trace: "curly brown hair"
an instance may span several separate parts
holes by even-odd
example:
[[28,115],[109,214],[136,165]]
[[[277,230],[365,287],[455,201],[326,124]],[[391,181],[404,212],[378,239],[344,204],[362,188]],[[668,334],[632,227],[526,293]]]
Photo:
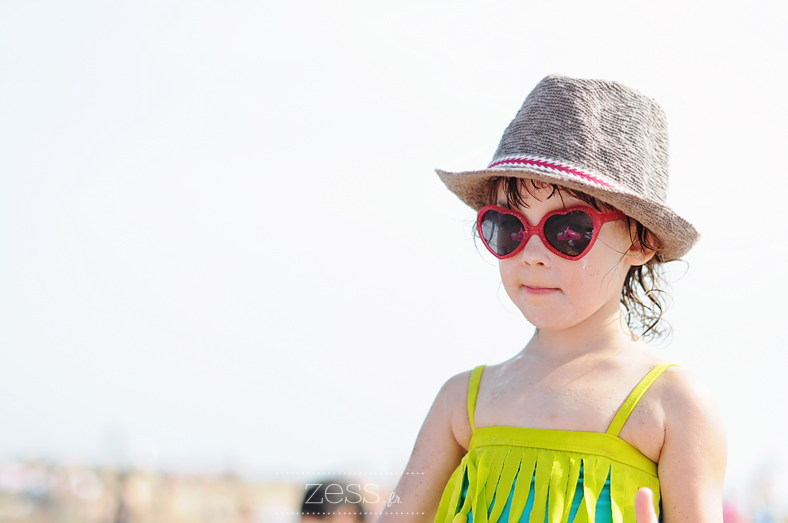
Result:
[[[664,263],[655,254],[646,264],[630,267],[625,279],[620,300],[626,312],[626,321],[632,331],[648,341],[670,333],[670,327],[662,317],[669,303],[670,298],[666,291],[667,283],[664,272]],[[599,212],[607,212],[617,210],[610,205],[590,195],[555,184],[529,179],[510,177],[495,177],[490,180],[485,195],[485,204],[497,204],[502,191],[508,207],[528,207],[525,195],[535,196],[534,191],[550,189],[548,197],[568,195],[587,203]],[[639,222],[627,216],[625,221],[630,231],[631,247],[648,251],[658,252],[660,245],[658,238]],[[479,235],[474,227],[474,235]]]

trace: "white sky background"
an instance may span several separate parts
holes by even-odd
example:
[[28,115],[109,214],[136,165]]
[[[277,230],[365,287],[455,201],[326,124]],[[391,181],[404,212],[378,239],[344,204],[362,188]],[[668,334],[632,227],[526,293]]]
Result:
[[783,2],[361,2],[4,2],[0,7],[0,384],[0,455],[100,461],[115,455],[154,466],[196,468],[231,466],[257,474],[334,471],[401,472],[430,403],[446,378],[481,363],[496,363],[517,354],[533,331],[500,289],[496,263],[475,249],[470,233],[474,213],[444,188],[432,169],[464,170],[487,166],[502,132],[534,85],[548,73],[618,80],[656,98],[667,112],[671,134],[671,205],[700,229],[703,239],[687,258],[690,270],[673,284],[675,305],[667,316],[675,331],[664,355],[700,374],[716,393],[729,430],[729,482],[736,486],[774,455],[786,463],[785,337],[787,233],[783,208],[788,188],[784,155],[788,135],[788,16]]

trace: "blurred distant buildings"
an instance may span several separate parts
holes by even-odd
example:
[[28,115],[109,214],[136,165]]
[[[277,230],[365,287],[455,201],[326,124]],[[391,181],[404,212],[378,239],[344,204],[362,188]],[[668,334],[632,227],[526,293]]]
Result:
[[265,521],[273,523],[295,523],[299,518],[287,514],[294,511],[302,494],[296,485],[251,483],[232,476],[203,476],[153,472],[105,470],[40,462],[26,462],[0,461],[0,522],[61,523],[141,523],[158,522],[189,523],[193,522],[234,523]]

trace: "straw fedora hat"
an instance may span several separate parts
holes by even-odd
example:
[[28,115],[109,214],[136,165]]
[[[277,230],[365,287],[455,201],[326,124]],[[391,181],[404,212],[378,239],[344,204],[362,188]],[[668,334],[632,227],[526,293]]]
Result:
[[658,237],[661,245],[656,257],[662,261],[675,260],[686,254],[700,236],[692,225],[669,208],[665,203],[669,178],[667,125],[664,113],[656,102],[635,90],[613,81],[577,79],[551,74],[537,84],[505,131],[492,161],[486,169],[453,173],[435,169],[441,180],[465,203],[477,210],[487,203],[485,199],[488,183],[492,177],[519,177],[553,183],[583,192],[613,206],[641,223]]

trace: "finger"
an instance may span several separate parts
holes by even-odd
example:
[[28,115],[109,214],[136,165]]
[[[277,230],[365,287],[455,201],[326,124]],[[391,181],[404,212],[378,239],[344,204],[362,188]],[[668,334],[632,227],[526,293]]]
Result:
[[645,487],[638,490],[635,500],[635,511],[637,523],[658,523],[658,519],[653,506],[653,492],[648,488]]

